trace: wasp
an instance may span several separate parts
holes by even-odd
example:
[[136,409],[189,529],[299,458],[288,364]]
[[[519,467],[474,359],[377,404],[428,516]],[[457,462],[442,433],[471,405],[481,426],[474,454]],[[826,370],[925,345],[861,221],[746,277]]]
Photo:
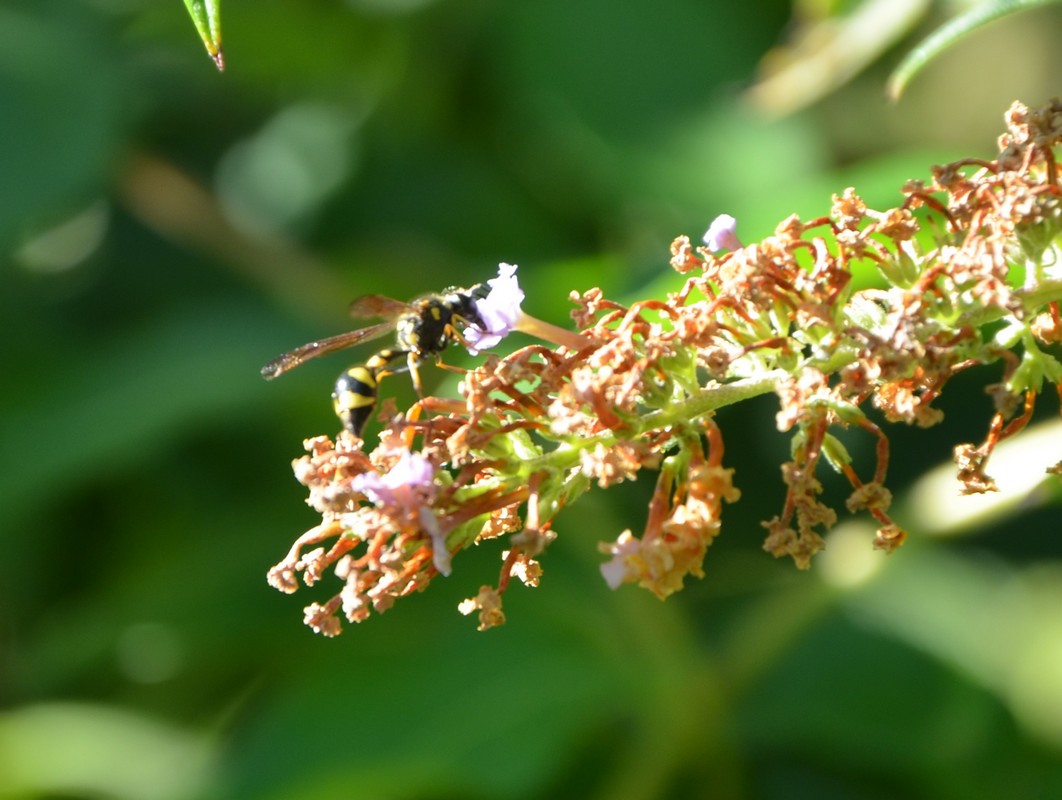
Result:
[[[350,307],[351,315],[360,318],[380,317],[383,322],[302,345],[268,362],[261,370],[263,377],[271,380],[313,358],[335,352],[395,332],[395,346],[379,350],[362,364],[348,368],[338,378],[332,395],[335,412],[347,430],[359,437],[376,403],[381,378],[408,370],[418,395],[422,394],[418,367],[431,357],[437,361],[451,343],[464,341],[458,328],[464,324],[486,328],[475,302],[486,297],[491,287],[481,283],[466,289],[451,287],[440,293],[426,295],[407,303],[379,295],[365,295],[354,300]],[[404,358],[405,365],[396,364]]]

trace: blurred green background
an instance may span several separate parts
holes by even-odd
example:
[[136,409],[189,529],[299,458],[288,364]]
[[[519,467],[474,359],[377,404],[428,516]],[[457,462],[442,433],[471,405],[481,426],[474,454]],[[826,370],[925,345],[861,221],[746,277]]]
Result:
[[[338,589],[327,582],[289,598],[266,587],[265,572],[314,520],[288,467],[305,437],[337,430],[327,393],[345,358],[324,359],[268,385],[257,375],[261,363],[291,346],[349,328],[348,300],[373,291],[400,297],[492,277],[498,261],[518,262],[530,313],[564,325],[568,292],[597,286],[627,302],[679,285],[666,266],[673,236],[699,237],[716,213],[733,213],[746,242],[768,234],[786,214],[826,214],[831,194],[853,184],[878,209],[899,203],[901,183],[957,156],[991,157],[1010,101],[1038,104],[1059,91],[1058,9],[1014,16],[974,36],[931,67],[897,106],[883,99],[888,69],[949,10],[925,3],[877,3],[885,17],[869,40],[843,31],[839,52],[856,64],[846,82],[842,63],[781,93],[797,110],[748,102],[760,62],[824,4],[690,0],[467,2],[420,0],[224,0],[226,73],[214,71],[179,0],[7,0],[0,10],[0,314],[4,390],[0,395],[0,798],[949,798],[1062,796],[1062,548],[1057,535],[1057,493],[1039,481],[1062,439],[1051,405],[990,473],[1015,487],[1003,512],[956,505],[957,483],[925,475],[960,442],[981,439],[992,407],[982,388],[997,372],[965,375],[945,392],[946,423],[930,431],[896,430],[890,482],[912,541],[889,560],[870,550],[872,530],[845,517],[810,573],[762,553],[760,521],[776,514],[784,495],[778,466],[789,453],[769,397],[719,414],[743,500],[730,508],[701,580],[664,604],[633,586],[610,592],[599,575],[596,544],[642,525],[651,480],[586,498],[559,517],[540,589],[514,586],[506,596],[507,626],[481,634],[455,605],[497,577],[499,546],[459,555],[453,575],[331,641],[301,624],[301,607]],[[866,470],[874,444],[854,436],[848,444]],[[384,393],[411,403],[409,381],[394,379]],[[843,501],[843,485],[824,474],[831,500]],[[426,368],[429,388],[451,378]]]

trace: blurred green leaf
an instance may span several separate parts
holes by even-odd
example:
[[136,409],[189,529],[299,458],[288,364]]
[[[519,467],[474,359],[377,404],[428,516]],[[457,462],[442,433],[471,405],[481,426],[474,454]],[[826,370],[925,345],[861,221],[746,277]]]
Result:
[[220,0],[184,0],[198,32],[209,54],[220,72],[224,70],[224,59],[222,45],[220,15]]
[[1057,484],[1057,478],[1047,471],[1058,459],[1058,444],[1062,434],[1062,421],[1055,420],[1031,425],[1018,436],[1005,440],[993,450],[986,472],[996,480],[998,491],[962,496],[957,491],[956,467],[952,459],[928,470],[896,501],[901,517],[917,520],[921,531],[927,534],[939,536],[970,535],[1015,514],[1054,501],[1049,489]]
[[1057,4],[1060,0],[993,0],[974,7],[943,25],[913,49],[893,72],[888,83],[888,94],[894,100],[899,99],[908,84],[920,71],[947,49],[958,44],[973,32],[1004,16],[1041,5]]
[[[5,464],[18,464],[0,485],[0,501],[13,518],[65,483],[89,472],[152,458],[145,447],[156,451],[168,438],[189,424],[266,397],[257,366],[272,349],[262,342],[275,341],[264,320],[224,304],[210,308],[199,306],[157,318],[138,328],[136,335],[84,344],[54,361],[47,372],[31,361],[8,373],[20,388],[18,405],[7,409],[0,420],[0,436]],[[37,434],[48,430],[52,442],[64,442],[65,446],[42,446]],[[76,402],[71,402],[70,386],[77,387]]]
[[904,560],[891,560],[883,573],[850,596],[845,603],[866,623],[926,653],[991,693],[1013,714],[1018,723],[1057,752],[1062,746],[1062,688],[1056,678],[1062,670],[1062,627],[1055,609],[1062,598],[1062,574],[1057,565],[1018,570],[984,558],[958,556],[939,547],[922,545],[904,553]]
[[85,797],[107,797],[116,800],[184,800],[198,795],[207,781],[209,762],[204,743],[169,725],[153,721],[141,715],[106,707],[86,704],[46,703],[0,713],[0,798]]
[[0,5],[0,143],[0,173],[3,177],[3,189],[0,193],[0,255],[22,238],[52,224],[96,195],[126,132],[131,106],[126,101],[131,77],[121,71],[100,24],[77,3],[60,13],[49,10],[37,15]]

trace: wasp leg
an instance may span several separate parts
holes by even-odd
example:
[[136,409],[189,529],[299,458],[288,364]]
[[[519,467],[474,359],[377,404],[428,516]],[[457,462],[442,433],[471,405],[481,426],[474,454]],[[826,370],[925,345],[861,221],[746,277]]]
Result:
[[406,369],[409,371],[413,385],[417,394],[418,398],[423,398],[423,390],[418,368],[420,363],[420,358],[412,351],[407,354],[407,364]]
[[382,378],[406,368],[391,369],[390,364],[408,353],[403,350],[385,349],[369,358],[364,365],[357,365],[346,370],[337,379],[333,393],[333,401],[335,412],[347,430],[359,437],[376,403],[378,383]]

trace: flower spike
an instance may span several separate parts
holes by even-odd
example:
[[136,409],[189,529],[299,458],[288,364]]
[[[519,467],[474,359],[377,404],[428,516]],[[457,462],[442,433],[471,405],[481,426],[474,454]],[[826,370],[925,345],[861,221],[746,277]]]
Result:
[[[765,521],[764,549],[805,569],[813,566],[840,512],[870,515],[878,531],[866,544],[886,557],[912,535],[890,518],[888,425],[932,426],[943,417],[935,404],[955,375],[972,369],[988,376],[994,407],[984,443],[956,446],[959,479],[965,492],[992,491],[989,462],[997,443],[1024,430],[1046,383],[1062,393],[1062,363],[1050,351],[1061,339],[1062,267],[1062,193],[1053,149],[1062,144],[1062,101],[1039,110],[1013,105],[995,160],[966,160],[935,168],[925,182],[909,181],[899,207],[875,211],[852,188],[835,195],[827,214],[808,221],[790,215],[757,244],[741,245],[732,216],[718,216],[699,247],[682,235],[672,243],[670,262],[683,284],[671,294],[626,305],[606,298],[598,288],[572,293],[574,331],[526,316],[514,265],[504,264],[486,287],[456,292],[418,332],[439,331],[439,346],[419,353],[437,355],[458,336],[440,318],[469,323],[461,338],[478,354],[516,329],[543,339],[503,356],[487,355],[462,378],[458,397],[423,397],[405,414],[395,410],[373,451],[351,430],[305,441],[307,454],[294,462],[295,476],[309,491],[309,503],[321,518],[269,573],[270,584],[287,593],[322,582],[329,571],[341,582],[333,596],[304,609],[307,625],[328,637],[341,631],[341,619],[358,623],[453,571],[462,549],[501,540],[498,584],[481,586],[459,609],[477,616],[481,630],[504,623],[503,595],[514,583],[537,587],[558,513],[594,486],[607,490],[655,471],[656,481],[643,527],[627,529],[602,545],[601,577],[614,589],[633,582],[664,599],[704,573],[704,558],[723,527],[724,511],[741,498],[733,470],[725,465],[724,432],[713,416],[721,407],[766,394],[777,398],[776,427],[792,440],[781,474],[779,510]],[[349,404],[374,398],[370,381],[396,370],[392,364],[410,350],[382,351]],[[841,509],[826,504],[820,475],[827,466],[852,485]],[[855,289],[851,266],[857,262],[878,269],[885,288]],[[838,431],[868,438],[866,455],[849,455]]]

